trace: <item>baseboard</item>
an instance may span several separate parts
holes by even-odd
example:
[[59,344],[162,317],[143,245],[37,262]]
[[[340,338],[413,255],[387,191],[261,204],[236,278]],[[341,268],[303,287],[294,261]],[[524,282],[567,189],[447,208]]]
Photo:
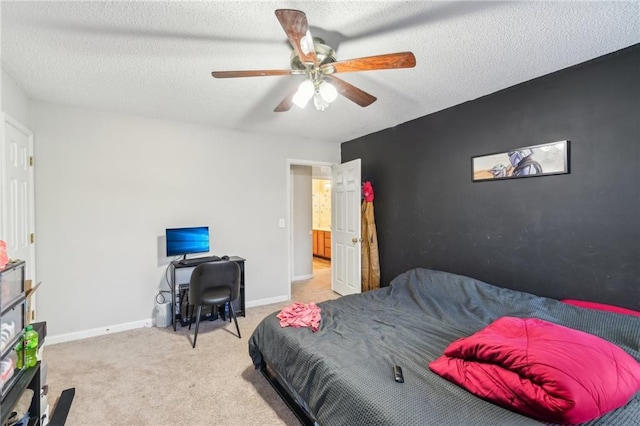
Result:
[[276,303],[284,302],[289,300],[289,297],[285,295],[281,296],[279,296],[271,298],[262,299],[249,302],[246,302],[245,306],[248,308],[271,304]]
[[152,326],[152,319],[145,320],[142,320],[105,327],[85,330],[59,335],[47,335],[44,344],[45,346],[78,340],[104,335],[116,332],[119,332]]
[[[78,340],[119,332],[147,327],[151,327],[153,323],[151,317],[150,319],[137,321],[110,326],[85,330],[59,335],[47,335],[45,341],[45,346],[50,345]],[[275,297],[246,302],[246,308],[254,307],[276,303],[284,302],[289,300],[288,296],[284,295]]]
[[309,274],[309,275],[296,276],[292,278],[293,283],[294,282],[297,281],[308,280],[313,278],[314,276],[313,274]]

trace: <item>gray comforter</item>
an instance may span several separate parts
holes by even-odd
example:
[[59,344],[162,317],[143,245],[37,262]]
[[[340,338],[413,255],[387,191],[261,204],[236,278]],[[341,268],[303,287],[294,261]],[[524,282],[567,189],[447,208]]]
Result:
[[[430,371],[427,364],[440,356],[451,341],[473,334],[501,316],[536,317],[594,334],[618,345],[640,362],[640,318],[631,316],[572,307],[555,300],[493,286],[470,278],[448,273],[416,268],[398,276],[389,286],[378,290],[319,303],[322,313],[322,323],[319,331],[314,333],[308,328],[281,328],[275,312],[260,323],[249,340],[249,352],[257,368],[263,359],[281,375],[322,425],[527,425],[540,423],[476,397]],[[590,423],[601,425],[640,425],[640,392],[628,404]],[[399,365],[403,368],[405,383],[395,383],[392,372],[392,365]]]

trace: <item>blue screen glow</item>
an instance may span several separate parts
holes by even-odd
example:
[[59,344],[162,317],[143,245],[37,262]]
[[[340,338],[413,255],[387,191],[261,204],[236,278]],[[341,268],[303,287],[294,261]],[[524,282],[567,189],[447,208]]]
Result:
[[188,228],[180,228],[166,229],[166,251],[167,257],[186,254],[207,252],[210,250],[209,241],[209,227],[190,227]]

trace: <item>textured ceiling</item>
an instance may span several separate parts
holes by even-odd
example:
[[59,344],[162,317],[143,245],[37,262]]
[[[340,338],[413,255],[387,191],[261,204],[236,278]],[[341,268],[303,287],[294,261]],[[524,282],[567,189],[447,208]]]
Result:
[[[379,1],[250,1],[242,2],[216,1],[193,2],[163,1],[10,2],[1,1],[2,69],[13,77],[29,98],[59,104],[187,122],[242,131],[341,142],[387,128],[640,42],[640,4],[636,2],[479,2]],[[279,8],[294,8],[306,12],[312,35],[321,37],[337,51],[338,60],[410,50],[418,60],[415,68],[341,74],[341,78],[379,98],[370,107],[362,108],[341,96],[324,112],[294,107],[286,113],[273,113],[274,108],[301,79],[295,76],[213,79],[211,70],[288,69],[291,47],[273,12]]]

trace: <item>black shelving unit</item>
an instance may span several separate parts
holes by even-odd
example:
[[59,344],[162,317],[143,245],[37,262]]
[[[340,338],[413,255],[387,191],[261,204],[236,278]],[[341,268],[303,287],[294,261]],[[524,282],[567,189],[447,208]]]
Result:
[[[33,392],[33,397],[29,409],[29,425],[40,425],[41,407],[40,390],[42,386],[41,381],[41,363],[39,360],[34,367],[24,369],[19,372],[15,380],[1,400],[0,404],[1,410],[0,421],[0,425],[4,424],[11,413],[14,407],[26,389],[31,389]],[[38,349],[42,346],[47,334],[46,322],[38,322],[32,324],[39,336],[38,343]]]
[[40,390],[41,386],[40,377],[40,361],[38,361],[35,366],[21,371],[17,379],[2,399],[1,405],[2,405],[1,423],[3,425],[12,412],[12,410],[26,389],[33,389],[33,397],[29,409],[29,425],[39,425],[41,409],[40,404]]
[[[0,358],[4,361],[9,361],[14,373],[2,383],[0,403],[0,424],[4,424],[11,414],[14,408],[27,388],[33,390],[33,397],[30,403],[29,412],[29,425],[39,425],[41,413],[40,406],[40,361],[34,367],[26,368],[25,364],[24,349],[19,352],[15,348],[23,342],[27,317],[26,310],[27,300],[25,292],[25,261],[14,261],[5,266],[0,272],[0,321],[2,325],[5,341],[3,345]],[[46,332],[46,323],[34,323],[34,328],[39,334],[38,346],[42,345]],[[8,332],[7,324],[11,324],[12,331]]]

